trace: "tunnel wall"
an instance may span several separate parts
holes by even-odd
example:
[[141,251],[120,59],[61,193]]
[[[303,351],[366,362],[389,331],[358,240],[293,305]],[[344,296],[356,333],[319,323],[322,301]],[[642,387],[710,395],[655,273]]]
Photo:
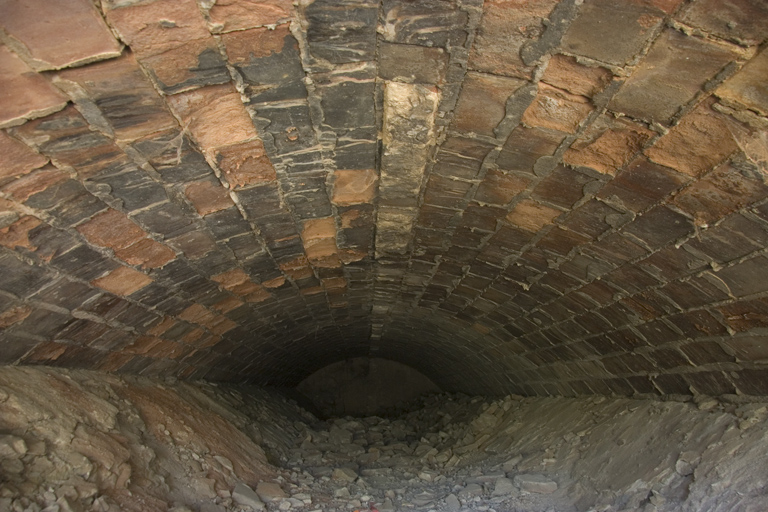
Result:
[[0,91],[0,211],[0,363],[57,365],[154,376],[294,385],[324,365],[351,357],[382,357],[415,367],[445,390],[498,394],[767,394],[768,258],[766,41],[768,12],[762,2],[705,0],[469,1],[329,0],[210,3],[187,0],[124,1],[32,0],[1,5]]

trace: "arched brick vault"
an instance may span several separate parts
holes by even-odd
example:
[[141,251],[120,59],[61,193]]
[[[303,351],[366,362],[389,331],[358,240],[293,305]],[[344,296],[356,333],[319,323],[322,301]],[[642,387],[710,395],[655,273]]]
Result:
[[1,0],[0,127],[1,150],[0,359],[3,364],[45,364],[185,378],[289,384],[338,359],[368,355],[398,360],[419,369],[445,389],[476,393],[571,394],[768,393],[768,184],[768,49],[768,6],[764,0],[497,0],[299,0],[154,0]]

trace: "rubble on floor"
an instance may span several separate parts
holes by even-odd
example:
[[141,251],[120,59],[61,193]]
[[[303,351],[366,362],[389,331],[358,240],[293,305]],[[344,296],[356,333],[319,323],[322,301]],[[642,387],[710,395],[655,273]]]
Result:
[[494,400],[454,395],[424,397],[413,409],[396,417],[337,418],[320,421],[280,394],[255,388],[161,381],[80,371],[0,367],[0,510],[19,512],[81,512],[146,511],[201,512],[269,511],[480,511],[593,511],[768,510],[768,404],[733,396],[674,401],[591,398],[527,398],[512,396]]

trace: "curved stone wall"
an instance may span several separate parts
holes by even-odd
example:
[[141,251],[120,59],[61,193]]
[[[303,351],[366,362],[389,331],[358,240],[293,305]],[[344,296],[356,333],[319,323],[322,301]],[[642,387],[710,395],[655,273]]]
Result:
[[127,0],[8,1],[0,3],[0,363],[54,365],[157,376],[294,385],[321,367],[351,357],[382,357],[416,367],[444,390],[498,394],[553,395],[768,394],[768,255],[768,93],[766,89],[768,8],[752,0],[589,0],[485,1],[325,0],[140,1]]

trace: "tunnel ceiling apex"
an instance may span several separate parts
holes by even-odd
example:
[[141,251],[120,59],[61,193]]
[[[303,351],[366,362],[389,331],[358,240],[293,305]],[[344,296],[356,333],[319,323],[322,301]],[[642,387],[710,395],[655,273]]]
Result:
[[323,366],[355,356],[391,359],[417,368],[443,389],[473,393],[544,395],[768,394],[768,49],[768,4],[752,0],[536,0],[314,0],[0,0],[0,363],[53,365],[156,376],[293,385]]

